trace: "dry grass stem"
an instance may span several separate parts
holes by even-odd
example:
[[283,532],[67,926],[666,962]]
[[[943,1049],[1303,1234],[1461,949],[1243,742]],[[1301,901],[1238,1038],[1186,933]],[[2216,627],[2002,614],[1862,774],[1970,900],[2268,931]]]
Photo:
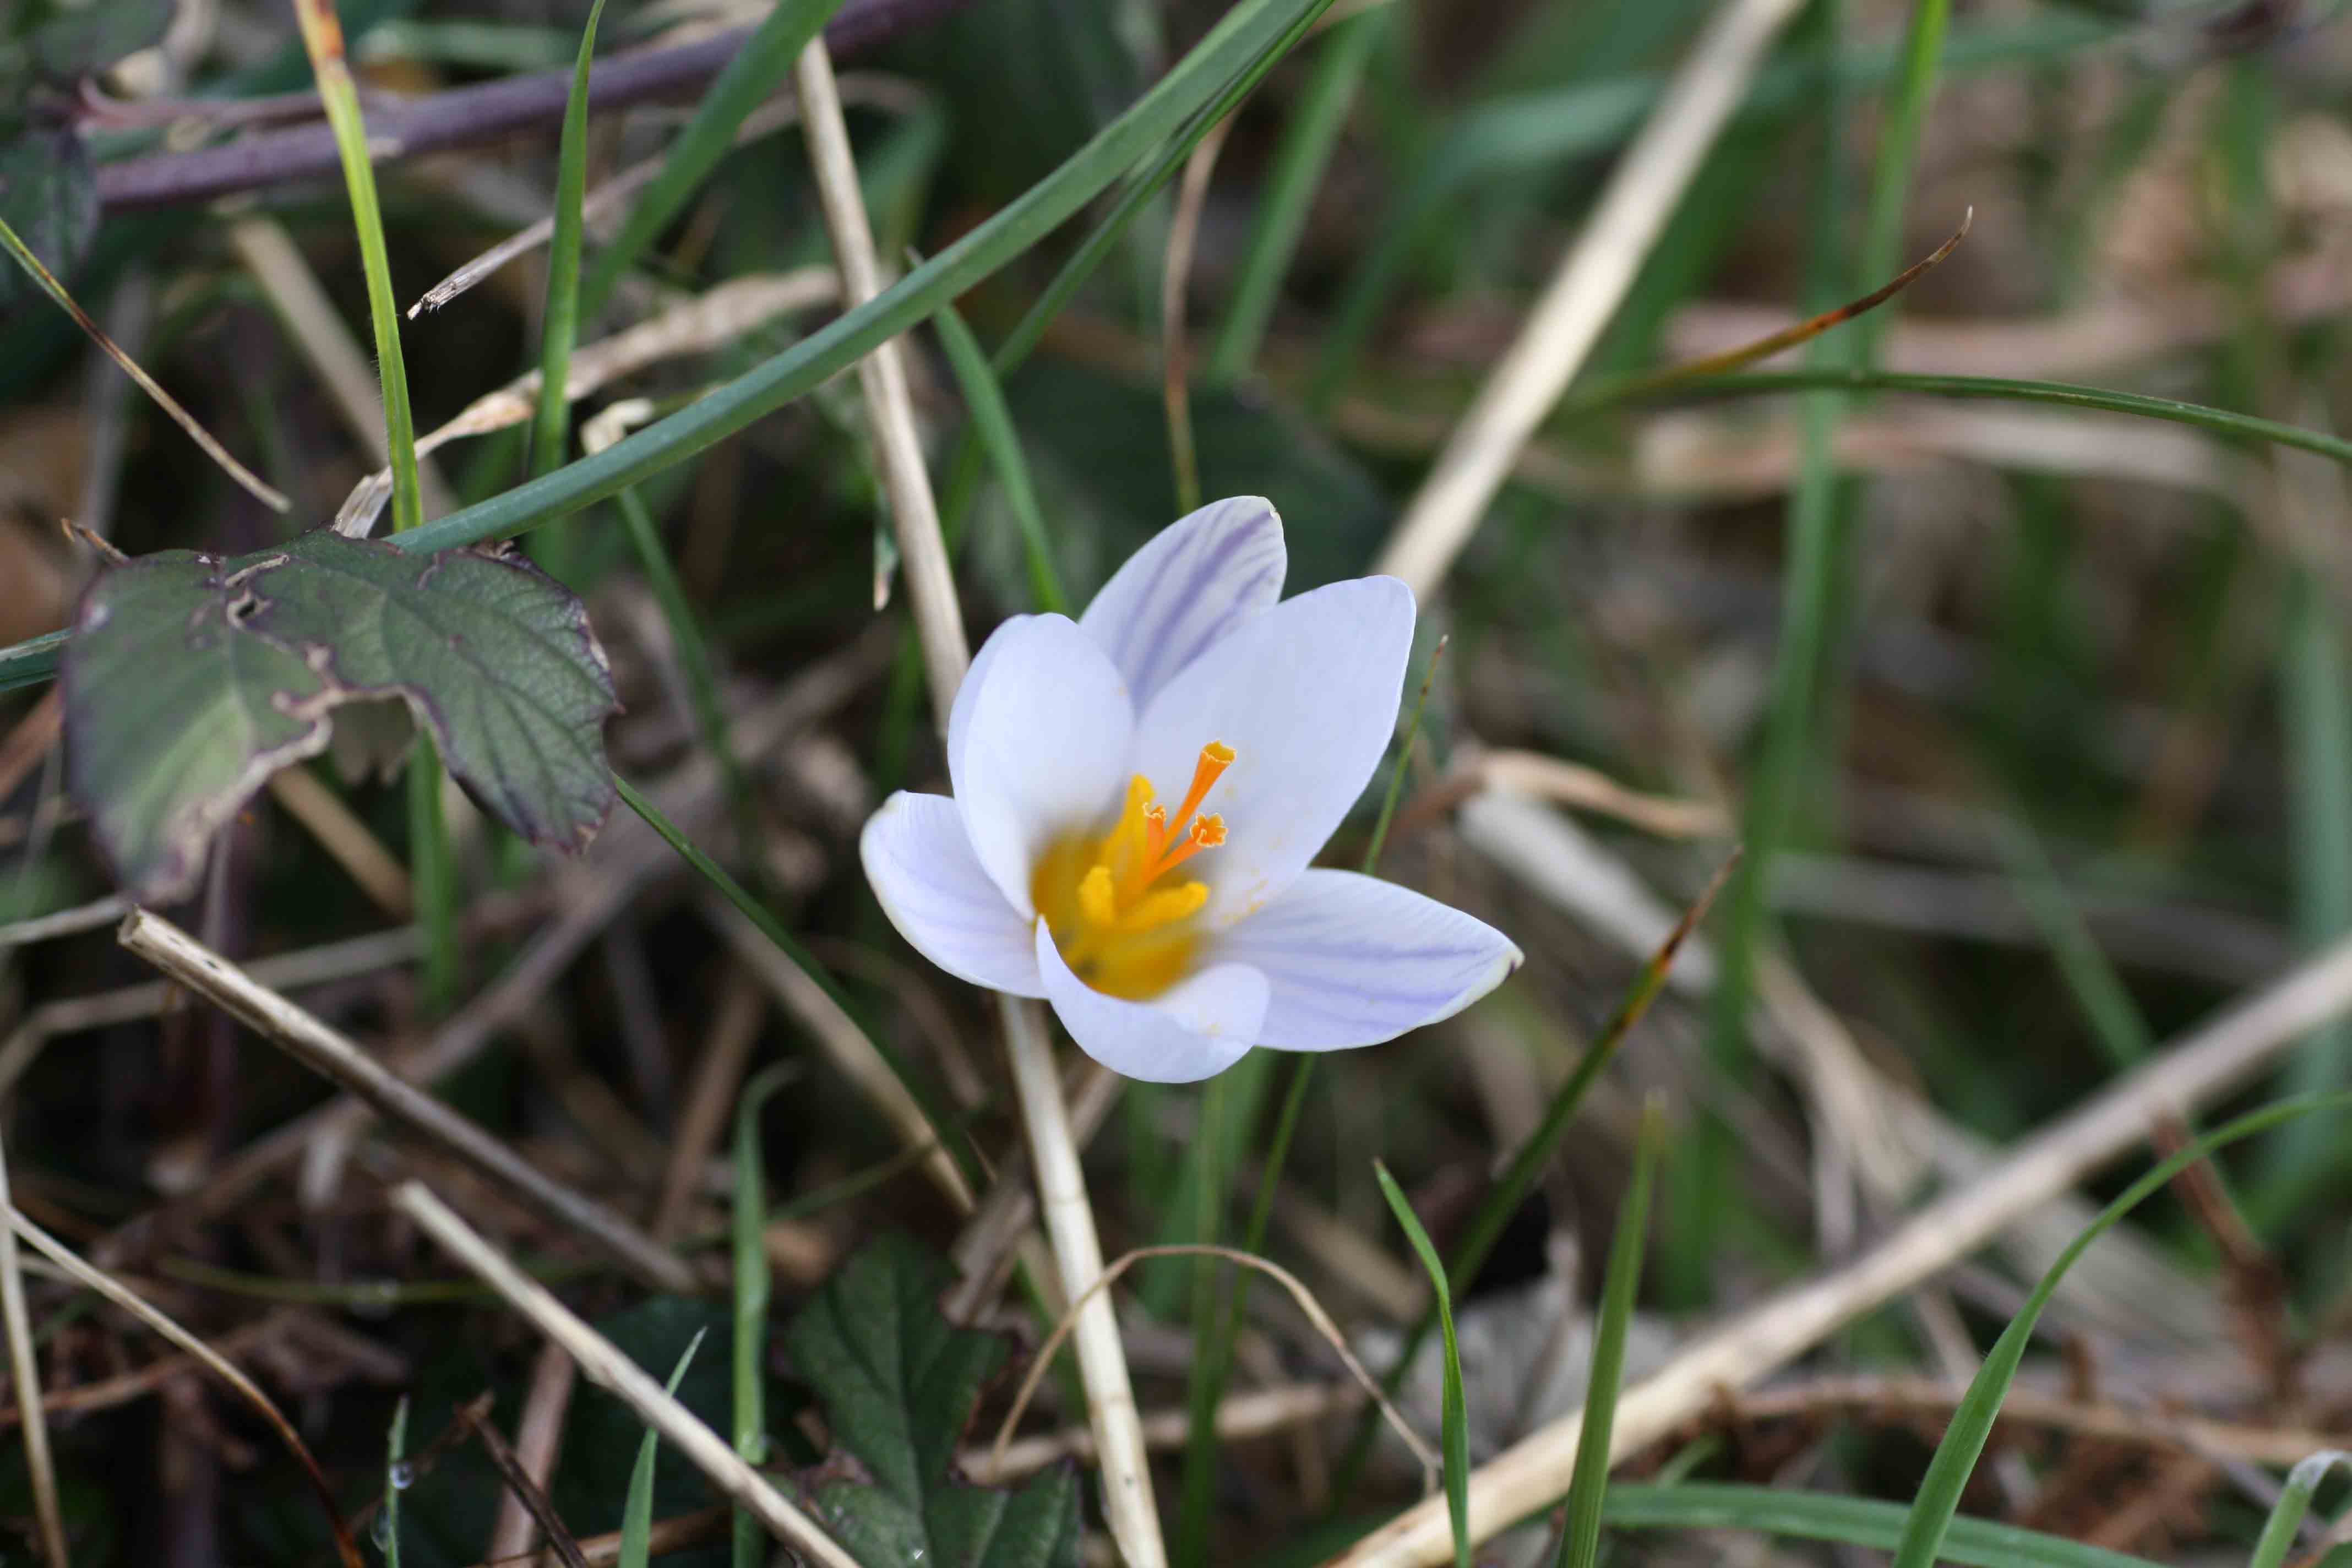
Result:
[[[621,331],[575,349],[566,376],[566,400],[577,402],[613,382],[663,361],[707,352],[737,340],[782,315],[831,303],[838,297],[837,277],[830,268],[810,267],[776,274],[753,274],[731,279]],[[535,416],[541,374],[534,369],[481,396],[415,442],[420,459],[447,443],[529,423]],[[392,481],[388,466],[359,481],[339,510],[334,522],[339,532],[365,536],[389,498]]]
[[662,1243],[674,1243],[684,1236],[709,1159],[721,1138],[764,1018],[764,1006],[757,985],[740,970],[730,973],[688,1089],[671,1139],[652,1232]]
[[[299,248],[276,219],[248,216],[226,226],[231,247],[257,281],[298,351],[320,381],[352,437],[382,465],[390,463],[389,436],[381,386],[371,353],[361,345]],[[419,480],[427,516],[443,515],[456,508],[455,497],[434,466],[424,461],[419,450]]]
[[1739,101],[1768,45],[1798,7],[1797,0],[1731,0],[1710,24],[1610,178],[1572,247],[1517,337],[1462,419],[1381,552],[1374,570],[1399,576],[1421,596],[1433,592],[1471,535],[1527,441],[1578,372],[1726,121]]
[[99,929],[120,919],[129,906],[127,899],[118,894],[42,916],[0,926],[0,951]]
[[394,920],[407,921],[413,910],[413,893],[407,870],[382,844],[354,812],[310,769],[299,765],[282,769],[271,775],[267,784],[273,799],[301,825],[378,907]]
[[[69,1568],[70,1559],[57,1489],[57,1478],[48,1440],[37,1352],[27,1310],[15,1230],[0,1226],[0,1322],[5,1322],[11,1374],[42,1552],[50,1568]],[[0,1151],[0,1212],[14,1212],[5,1151]]]
[[1093,1289],[1105,1277],[1099,1243],[1041,1007],[1023,998],[998,997],[1015,1089],[1034,1164],[1038,1198],[1065,1295],[1073,1304],[1073,1331],[1102,1475],[1105,1510],[1122,1556],[1130,1568],[1166,1568],[1167,1562],[1142,1436],[1114,1307],[1108,1294]]
[[[1310,1425],[1329,1415],[1352,1412],[1365,1403],[1365,1390],[1358,1384],[1284,1384],[1227,1396],[1217,1410],[1216,1429],[1223,1441],[1245,1441]],[[1016,1482],[1066,1458],[1091,1464],[1095,1450],[1090,1428],[1076,1426],[989,1447],[968,1447],[958,1455],[957,1468],[967,1480],[980,1486],[1002,1486]],[[1140,1418],[1149,1447],[1162,1452],[1181,1449],[1188,1440],[1191,1426],[1189,1412],[1174,1409],[1150,1412]]]
[[1184,514],[1199,507],[1202,500],[1188,388],[1190,365],[1186,337],[1186,301],[1198,233],[1211,178],[1234,121],[1228,114],[1196,144],[1187,160],[1168,235],[1161,277],[1161,348],[1163,404],[1175,473],[1177,511]]
[[550,1552],[564,1568],[589,1568],[579,1544],[551,1504],[540,1478],[535,1476],[489,1417],[491,1396],[487,1394],[460,1412],[460,1418],[479,1441],[505,1486],[500,1503],[518,1502],[546,1539]]
[[750,1510],[774,1537],[821,1568],[860,1568],[856,1563],[707,1425],[665,1391],[664,1386],[489,1244],[421,1184],[409,1180],[394,1190],[393,1202],[454,1258],[485,1281],[544,1335],[563,1346],[590,1381],[616,1395],[698,1468],[725,1497]]
[[[1686,1348],[1652,1376],[1625,1391],[1619,1403],[1612,1453],[1634,1452],[1709,1408],[1723,1392],[1750,1385],[1861,1315],[1904,1293],[2069,1192],[2082,1180],[2147,1141],[2157,1126],[2241,1085],[2311,1029],[2352,1007],[2352,940],[2329,948],[2178,1043],[2072,1113],[2011,1150],[1979,1179],[1924,1206],[1854,1262],[1771,1297]],[[1558,1497],[1567,1487],[1579,1441],[1580,1410],[1549,1423],[1474,1472],[1469,1491],[1473,1537],[1482,1542]],[[1453,1555],[1444,1500],[1416,1506],[1335,1560],[1335,1568],[1434,1568]]]
[[[949,1253],[961,1277],[942,1299],[941,1312],[952,1322],[970,1323],[997,1297],[1024,1238],[1030,1236],[1036,1215],[1035,1191],[1029,1173],[1019,1162],[1008,1161],[999,1168],[990,1190],[958,1237]],[[1074,1146],[1082,1152],[1089,1146],[1118,1100],[1127,1079],[1089,1058],[1083,1063],[1078,1085],[1066,1096]]]
[[[902,345],[895,339],[877,348],[857,363],[865,409],[908,584],[937,721],[944,733],[947,715],[970,658],[970,649],[908,386]],[[822,37],[813,39],[796,61],[794,79],[805,117],[805,133],[826,227],[842,277],[845,308],[861,306],[881,291],[879,269],[829,54]]]
[[992,1469],[1003,1469],[1014,1428],[1063,1342],[1069,1336],[1092,1301],[1108,1298],[1108,1288],[1129,1269],[1146,1259],[1181,1256],[1214,1258],[1264,1273],[1282,1285],[1367,1395],[1378,1403],[1381,1412],[1423,1465],[1426,1489],[1434,1491],[1443,1467],[1439,1457],[1411,1426],[1351,1351],[1335,1321],[1297,1276],[1271,1261],[1236,1248],[1207,1244],[1178,1244],[1133,1249],[1115,1261],[1075,1300],[1035,1354],[990,1447],[988,1464]]
[[514,1199],[564,1229],[576,1232],[654,1289],[690,1294],[696,1288],[696,1276],[682,1259],[602,1204],[555,1181],[446,1105],[413,1087],[340,1033],[266,987],[163,918],[140,909],[124,920],[120,944],[176,982],[209,1000],[408,1132],[454,1155]]
[[[541,1347],[535,1360],[515,1440],[516,1458],[523,1472],[542,1489],[551,1480],[560,1454],[564,1423],[576,1381],[576,1364],[560,1345],[551,1342]],[[520,1493],[511,1489],[501,1498],[486,1555],[492,1559],[524,1556],[531,1552],[540,1524]]]
[[294,1427],[261,1389],[213,1348],[106,1272],[91,1265],[12,1207],[5,1212],[15,1233],[74,1280],[141,1321],[194,1359],[227,1384],[269,1425],[298,1462],[326,1510],[344,1568],[362,1568],[362,1558],[343,1524],[333,1489]]

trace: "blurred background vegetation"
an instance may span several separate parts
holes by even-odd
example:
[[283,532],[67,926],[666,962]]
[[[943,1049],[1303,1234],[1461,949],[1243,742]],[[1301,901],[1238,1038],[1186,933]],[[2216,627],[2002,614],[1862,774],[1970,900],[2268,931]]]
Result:
[[[1274,1194],[1265,1250],[1297,1269],[1378,1371],[1429,1306],[1370,1162],[1377,1154],[1450,1256],[1496,1192],[1499,1167],[1738,841],[1747,857],[1471,1279],[1456,1280],[1470,1458],[1483,1460],[1580,1401],[1616,1215],[1648,1094],[1670,1109],[1626,1376],[1636,1380],[1707,1325],[1867,1252],[1923,1195],[1966,1182],[2169,1041],[2352,930],[2352,490],[2326,454],[2237,438],[2177,418],[1912,388],[1844,396],[1713,375],[1625,396],[1626,377],[1702,359],[1859,296],[1969,225],[1949,258],[1878,310],[1764,365],[2085,384],[2332,434],[2352,416],[2352,35],[2322,0],[1967,0],[1921,72],[1905,43],[1915,13],[1894,0],[1809,0],[1673,205],[1576,387],[1519,457],[1423,618],[1416,669],[1433,671],[1382,872],[1483,915],[1528,954],[1501,992],[1462,1016],[1321,1065],[1270,1173],[1289,1065],[1261,1051],[1209,1089],[1127,1086],[1087,1154],[1104,1248],[1245,1237],[1261,1186]],[[577,866],[488,825],[453,792],[453,948],[411,928],[407,792],[368,767],[356,717],[220,835],[194,897],[167,912],[367,1044],[394,1053],[454,1022],[489,1047],[440,1087],[533,1163],[707,1263],[712,1294],[656,1297],[432,1152],[362,1137],[234,1186],[242,1161],[326,1091],[238,1026],[162,992],[113,940],[113,875],[64,796],[58,711],[44,688],[0,692],[0,1091],[16,1205],[247,1365],[293,1417],[347,1510],[381,1489],[385,1426],[399,1397],[414,1447],[483,1391],[510,1433],[549,1375],[530,1331],[389,1209],[386,1191],[421,1170],[662,1375],[698,1329],[682,1397],[727,1428],[724,1244],[746,1152],[763,1181],[781,1324],[884,1230],[946,1253],[963,1218],[822,1047],[813,988],[626,817]],[[1265,494],[1286,523],[1295,590],[1367,571],[1718,3],[1413,0],[1348,7],[1282,60],[1231,119],[1194,215],[1154,192],[1001,389],[1043,520],[1041,542],[967,428],[967,386],[928,327],[907,341],[973,636],[1041,603],[1038,554],[1076,603],[1178,512],[1168,299],[1201,495]],[[293,500],[273,514],[205,458],[20,274],[0,282],[0,646],[60,627],[103,563],[60,519],[133,555],[167,547],[245,552],[333,515],[383,457],[380,409],[350,204],[331,159],[219,159],[316,124],[309,62],[280,0],[10,0],[0,27],[0,209],[82,306],[231,450]],[[992,1162],[1024,1163],[992,1013],[904,947],[869,896],[855,840],[889,790],[944,785],[854,380],[839,380],[576,518],[537,531],[532,555],[586,598],[624,704],[608,734],[614,769],[673,784],[709,762],[703,697],[766,738],[687,826],[829,970]],[[2243,1559],[2300,1435],[2352,1434],[2352,1145],[2340,1122],[2308,1117],[2236,1145],[2091,1254],[2043,1322],[2018,1387],[2053,1405],[2000,1427],[1963,1502],[2086,1547],[2183,1563]],[[885,264],[940,252],[1029,189],[1210,30],[1208,0],[849,0],[835,38],[866,198]],[[240,1405],[129,1321],[44,1276],[28,1280],[75,1562],[208,1564],[324,1562],[317,1505],[283,1447]],[[1692,1410],[1620,1474],[1908,1502],[1918,1490],[1951,1396],[2088,1208],[2053,1202],[1764,1383]],[[551,213],[565,90],[587,0],[344,0],[339,8],[371,123],[432,124],[445,139],[385,158],[377,171],[398,301]],[[574,410],[576,426],[630,398],[629,428],[751,368],[815,330],[831,293],[783,282],[830,262],[800,132],[761,113],[579,331],[582,353],[698,296],[719,302]],[[1358,1415],[1332,1350],[1278,1290],[1247,1294],[1229,1395],[1296,1395],[1271,1426],[1160,1470],[1162,1515],[1196,1563],[1316,1563],[1418,1494],[1402,1447],[1350,1461]],[[429,432],[540,362],[545,251],[528,251],[402,329],[416,428]],[[1121,1289],[1128,1352],[1147,1411],[1182,1411],[1223,1287],[1184,1260],[1156,1261]],[[401,1557],[474,1563],[489,1549],[501,1486],[479,1443],[454,1439],[405,1491]],[[571,1404],[551,1498],[583,1539],[617,1530],[641,1426],[584,1388]],[[755,0],[611,0],[600,58],[664,51],[757,24]],[[588,191],[659,155],[713,67],[588,121]],[[501,494],[529,472],[528,423],[451,441],[426,458],[425,516]],[[1102,204],[957,300],[982,344],[1022,322]],[[771,1347],[769,1425],[795,1465],[829,1447],[821,1373]],[[2248,1104],[2352,1083],[2352,1029],[2331,1024],[2263,1061]],[[727,1557],[715,1493],[665,1451],[655,1502],[697,1562]],[[1745,1533],[1628,1531],[1609,1549],[1659,1557],[1853,1553]],[[0,1452],[0,1554],[30,1555],[25,1467]],[[509,124],[470,119],[464,89],[528,79],[541,107]],[[1034,1348],[1052,1307],[1021,1289],[973,1318]],[[1443,1373],[1433,1350],[1402,1379],[1404,1407],[1434,1433]],[[739,1142],[738,1084],[769,1062],[790,1064]],[[1038,1432],[1081,1419],[1075,1383],[1048,1378]],[[1371,845],[1378,790],[1333,847],[1353,866]],[[1489,1560],[1551,1561],[1541,1520]]]

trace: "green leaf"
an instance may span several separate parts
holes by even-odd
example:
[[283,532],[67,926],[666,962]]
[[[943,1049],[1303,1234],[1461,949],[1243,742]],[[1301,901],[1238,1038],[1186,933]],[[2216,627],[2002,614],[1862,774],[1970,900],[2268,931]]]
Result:
[[792,1361],[815,1390],[850,1468],[840,1455],[814,1479],[814,1500],[826,1526],[853,1555],[871,1568],[1076,1568],[1079,1533],[1076,1479],[1067,1466],[1041,1475],[1015,1492],[965,1487],[950,1479],[951,1461],[982,1388],[1005,1359],[1005,1342],[994,1336],[953,1327],[940,1316],[935,1301],[953,1277],[950,1266],[905,1236],[885,1232],[849,1261],[788,1327],[782,1340]]
[[1558,1563],[1560,1568],[1591,1568],[1597,1560],[1602,1510],[1610,1470],[1613,1417],[1622,1374],[1626,1340],[1634,1310],[1655,1170],[1666,1131],[1661,1108],[1654,1100],[1644,1108],[1639,1131],[1633,1176],[1618,1215],[1605,1275],[1586,1389],[1585,1406]]
[[601,723],[616,705],[610,673],[580,601],[527,563],[502,552],[458,549],[425,558],[320,529],[282,547],[233,559],[180,551],[153,553],[108,573],[84,595],[63,663],[69,794],[90,816],[128,889],[142,900],[163,901],[191,887],[207,842],[276,770],[325,748],[334,709],[348,702],[400,698],[430,730],[452,773],[485,810],[530,842],[577,851],[593,837],[614,802]]
[[[71,132],[30,132],[0,149],[0,217],[60,280],[68,278],[87,254],[97,232],[100,215],[92,167],[81,139]],[[6,311],[38,293],[32,280],[14,267],[0,267],[0,311]]]
[[2267,1521],[2248,1568],[2281,1568],[2295,1542],[2315,1490],[2331,1471],[2340,1468],[2352,1476],[2352,1455],[2341,1450],[2321,1450],[2294,1466]]
[[160,41],[173,16],[173,0],[106,0],[59,15],[38,28],[31,38],[31,55],[40,74],[54,82],[70,85]]
[[[658,1432],[648,1426],[639,1445],[626,1496],[617,1558],[619,1568],[645,1568],[650,1560],[649,1540],[653,1515]],[[674,1397],[704,1337],[698,1332],[681,1353],[667,1381],[666,1391]]]

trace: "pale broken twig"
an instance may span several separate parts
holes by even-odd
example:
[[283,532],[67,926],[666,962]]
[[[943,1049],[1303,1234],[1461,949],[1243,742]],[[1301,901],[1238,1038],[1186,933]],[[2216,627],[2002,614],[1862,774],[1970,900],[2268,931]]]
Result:
[[542,1334],[562,1345],[590,1381],[614,1394],[703,1472],[721,1494],[750,1510],[772,1535],[821,1568],[860,1568],[854,1560],[707,1425],[666,1391],[659,1383],[488,1242],[420,1183],[403,1182],[393,1193],[393,1202],[446,1251],[494,1289]]
[[517,1201],[547,1219],[590,1240],[642,1281],[661,1291],[692,1293],[697,1278],[683,1259],[602,1204],[555,1181],[447,1105],[409,1084],[319,1018],[251,980],[244,972],[163,918],[137,909],[122,923],[120,944],[184,986],[204,996],[403,1129],[453,1154]]
[[[26,1465],[42,1552],[50,1568],[70,1568],[44,1406],[37,1352],[27,1310],[15,1230],[0,1226],[0,1322],[5,1322],[11,1376],[24,1439]],[[5,1152],[0,1152],[0,1212],[14,1212]]]

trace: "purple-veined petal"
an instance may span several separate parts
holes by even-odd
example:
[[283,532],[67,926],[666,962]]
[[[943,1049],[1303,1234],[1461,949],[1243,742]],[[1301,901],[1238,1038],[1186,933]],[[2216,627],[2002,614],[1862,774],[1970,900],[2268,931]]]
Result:
[[1115,998],[1087,987],[1068,968],[1042,921],[1034,937],[1035,962],[1055,1012],[1075,1040],[1092,1058],[1128,1077],[1152,1082],[1189,1082],[1212,1077],[1234,1064],[1252,1047],[1267,1005],[1267,978],[1243,963],[1217,963],[1194,973],[1147,1003]]
[[1296,1050],[1328,1050],[1379,1043],[1456,1013],[1496,986],[1523,958],[1505,935],[1474,917],[1396,884],[1343,870],[1308,868],[1285,892],[1228,931],[1213,951],[1219,963],[1244,964],[1264,973],[1269,987],[1268,1007],[1257,1035],[1261,1045]]
[[1029,883],[1036,860],[1055,837],[1093,826],[1117,802],[1126,781],[1134,716],[1123,680],[1097,646],[1064,616],[1030,616],[992,635],[958,705],[965,719],[959,736],[951,708],[950,764],[955,796],[975,857],[1017,913],[1025,920],[1035,913]]
[[1146,707],[1138,724],[1135,763],[1172,809],[1185,792],[1202,748],[1214,740],[1234,748],[1235,758],[1201,809],[1223,817],[1228,839],[1192,860],[1184,874],[1201,878],[1211,890],[1204,918],[1213,926],[1227,924],[1279,896],[1312,860],[1362,793],[1394,731],[1415,616],[1412,592],[1396,578],[1373,577],[1334,584],[1292,598],[1247,620],[1176,677]]
[[984,987],[1030,997],[1045,995],[1030,931],[1031,923],[1013,910],[974,855],[955,802],[944,796],[900,792],[891,795],[867,821],[860,838],[861,858],[871,886],[891,923],[925,958],[953,975]]
[[1279,517],[1269,501],[1258,497],[1237,497],[1209,503],[1166,527],[1126,562],[1090,603],[1078,623],[1104,649],[1128,683],[1139,710],[1175,675],[1248,618],[1273,605],[1279,597],[1286,571],[1286,552]]

